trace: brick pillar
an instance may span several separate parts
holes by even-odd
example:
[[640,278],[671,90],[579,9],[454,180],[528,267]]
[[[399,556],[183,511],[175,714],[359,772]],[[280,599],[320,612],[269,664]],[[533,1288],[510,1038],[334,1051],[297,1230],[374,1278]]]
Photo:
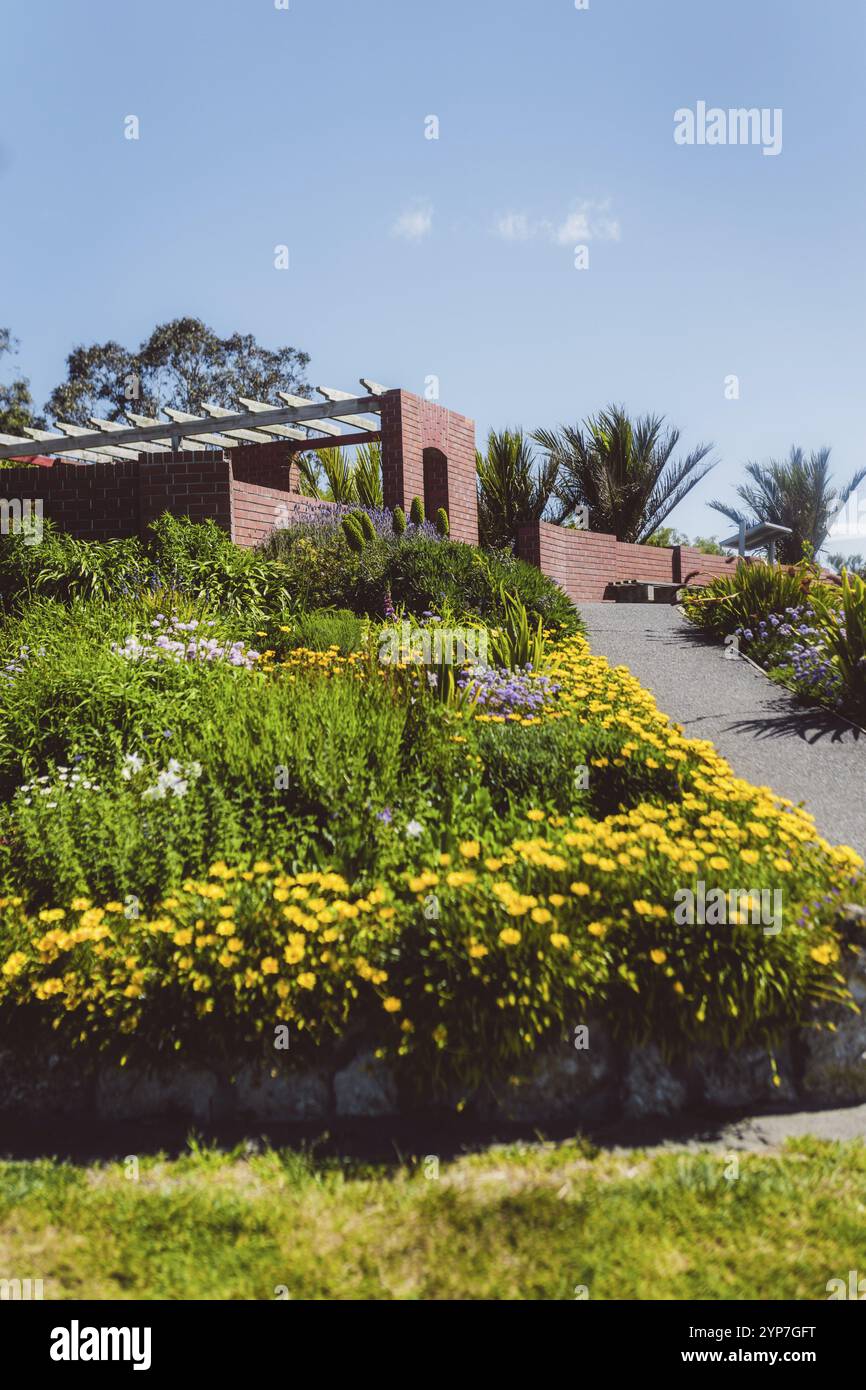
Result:
[[438,507],[443,505],[448,513],[452,539],[477,544],[478,540],[474,421],[402,390],[392,390],[381,396],[383,493],[385,505],[390,508],[400,506],[408,513],[413,497],[417,496],[424,500],[428,518],[432,520]]

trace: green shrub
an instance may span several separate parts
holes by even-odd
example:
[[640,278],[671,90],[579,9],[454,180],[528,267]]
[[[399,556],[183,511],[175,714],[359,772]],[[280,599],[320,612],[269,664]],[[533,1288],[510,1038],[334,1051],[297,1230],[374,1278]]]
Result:
[[438,534],[443,537],[447,537],[450,533],[450,526],[447,512],[443,507],[437,510],[435,521],[435,527]]
[[393,530],[396,537],[401,537],[405,532],[407,524],[406,516],[404,510],[398,506],[393,509],[392,518]]
[[732,633],[739,627],[747,627],[761,617],[773,613],[783,613],[786,608],[799,606],[810,598],[816,579],[815,568],[805,563],[795,566],[770,565],[762,562],[739,563],[733,575],[718,577],[696,592],[683,591],[683,608],[690,620],[712,635],[720,636]]
[[348,609],[315,611],[302,616],[293,624],[289,646],[293,648],[300,647],[316,651],[324,651],[336,646],[343,655],[361,650],[364,644],[364,621]]
[[576,632],[581,626],[577,610],[562,590],[538,569],[502,552],[486,553],[474,547],[455,542],[416,537],[399,543],[390,551],[385,576],[395,605],[402,605],[410,613],[418,615],[447,607],[455,614],[477,617],[492,624],[507,617],[500,588],[503,584],[524,605],[531,621],[541,617],[546,628],[563,632]]
[[292,609],[295,600],[287,569],[281,563],[234,544],[212,520],[201,524],[167,514],[151,524],[144,543],[136,537],[98,542],[78,540],[46,524],[41,544],[27,547],[20,536],[0,537],[0,601],[6,610],[19,609],[37,594],[70,602],[78,597],[120,601],[144,593],[170,589],[189,598],[210,601],[214,606],[240,615]]
[[501,818],[516,804],[540,804],[558,812],[565,813],[589,807],[589,771],[585,759],[583,731],[577,720],[527,726],[516,723],[480,723],[473,726],[472,742],[481,758],[480,776],[483,784],[490,791],[493,807]]
[[412,617],[447,608],[457,619],[474,618],[493,623],[505,616],[500,588],[502,584],[525,605],[532,623],[540,615],[546,628],[559,632],[576,632],[582,627],[576,608],[560,588],[537,568],[517,559],[508,551],[486,552],[467,544],[411,532],[398,539],[379,534],[359,551],[350,548],[343,522],[281,530],[259,552],[266,558],[280,561],[296,604],[305,609],[336,607],[381,619],[385,610],[385,596],[390,593],[394,604]]
[[423,503],[419,496],[414,496],[410,506],[410,514],[409,518],[411,523],[416,526],[420,526],[424,524],[425,518],[425,511]]
[[366,545],[366,537],[356,517],[350,514],[344,517],[341,524],[346,543],[351,551],[356,554],[362,553]]

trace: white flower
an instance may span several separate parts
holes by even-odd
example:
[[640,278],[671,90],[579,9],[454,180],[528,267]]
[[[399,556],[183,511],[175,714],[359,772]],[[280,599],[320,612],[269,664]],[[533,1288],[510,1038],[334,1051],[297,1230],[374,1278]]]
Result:
[[121,776],[126,780],[130,780],[133,774],[141,772],[144,765],[143,758],[139,755],[135,753],[125,755],[124,761],[124,765],[121,770]]
[[423,832],[423,826],[418,821],[413,819],[406,825],[406,834],[414,838],[419,837]]

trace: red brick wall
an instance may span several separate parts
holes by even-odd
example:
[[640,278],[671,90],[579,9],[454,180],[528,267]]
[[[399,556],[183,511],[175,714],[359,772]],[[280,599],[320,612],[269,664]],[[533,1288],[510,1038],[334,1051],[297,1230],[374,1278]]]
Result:
[[211,518],[231,534],[232,520],[231,464],[227,454],[217,449],[160,454],[142,454],[139,458],[139,528],[142,533],[150,522],[166,511],[201,522]]
[[518,538],[517,552],[520,557],[536,565],[557,582],[574,601],[600,601],[613,596],[608,587],[615,581],[633,579],[643,582],[703,583],[720,574],[733,573],[737,558],[705,555],[692,547],[666,548],[620,542],[613,535],[561,527],[541,523],[522,528]]
[[251,444],[231,450],[230,455],[233,477],[238,480],[263,486],[298,492],[298,470],[292,456],[293,451],[288,441],[275,440],[272,444]]
[[97,540],[129,537],[139,533],[139,514],[138,461],[80,465],[70,461],[55,462],[51,468],[18,467],[0,470],[0,496],[43,501],[43,518],[52,520],[57,528],[80,539]]
[[101,540],[142,535],[150,522],[166,511],[202,522],[212,517],[239,545],[255,545],[300,508],[331,505],[302,497],[286,485],[297,478],[296,465],[291,465],[284,444],[269,445],[253,445],[228,452],[208,450],[142,455],[136,460],[88,465],[62,461],[49,468],[26,467],[0,470],[0,497],[43,500],[43,515],[63,531],[79,539]]
[[716,577],[733,574],[737,564],[737,556],[706,555],[693,547],[685,546],[673,547],[673,573],[675,581],[685,583],[705,583]]
[[332,503],[304,497],[286,490],[259,485],[234,478],[232,485],[232,539],[239,545],[253,547],[266,539],[274,530],[285,526],[295,517],[307,510],[318,507],[332,507]]
[[[385,505],[391,508],[400,506],[408,513],[413,497],[425,498],[425,508],[431,521],[438,506],[445,505],[448,512],[451,534],[453,539],[478,544],[474,421],[402,390],[393,390],[381,396],[383,489]],[[425,481],[425,449],[440,451],[448,462],[444,472],[434,455],[428,455]],[[444,493],[448,504],[440,500]]]

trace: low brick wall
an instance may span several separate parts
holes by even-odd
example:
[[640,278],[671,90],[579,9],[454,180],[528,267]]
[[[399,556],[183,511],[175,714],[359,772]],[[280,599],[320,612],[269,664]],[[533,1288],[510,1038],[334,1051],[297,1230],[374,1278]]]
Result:
[[693,547],[679,546],[669,548],[621,542],[612,534],[579,530],[545,523],[535,523],[519,530],[517,553],[523,559],[537,566],[552,579],[576,602],[593,602],[614,598],[610,587],[615,581],[630,580],[645,582],[696,584],[733,571],[737,562],[736,557],[706,555]]
[[149,523],[166,511],[200,522],[213,518],[239,545],[254,546],[301,511],[331,504],[302,496],[298,490],[298,469],[285,445],[276,442],[272,445],[253,445],[228,452],[209,450],[141,455],[135,460],[88,465],[62,460],[48,468],[24,467],[0,470],[0,493],[4,497],[43,501],[43,515],[63,531],[81,540],[98,541],[143,535]]
[[697,584],[706,583],[715,578],[732,574],[738,562],[738,556],[729,556],[707,555],[690,546],[678,546],[673,548],[673,581],[685,584]]

